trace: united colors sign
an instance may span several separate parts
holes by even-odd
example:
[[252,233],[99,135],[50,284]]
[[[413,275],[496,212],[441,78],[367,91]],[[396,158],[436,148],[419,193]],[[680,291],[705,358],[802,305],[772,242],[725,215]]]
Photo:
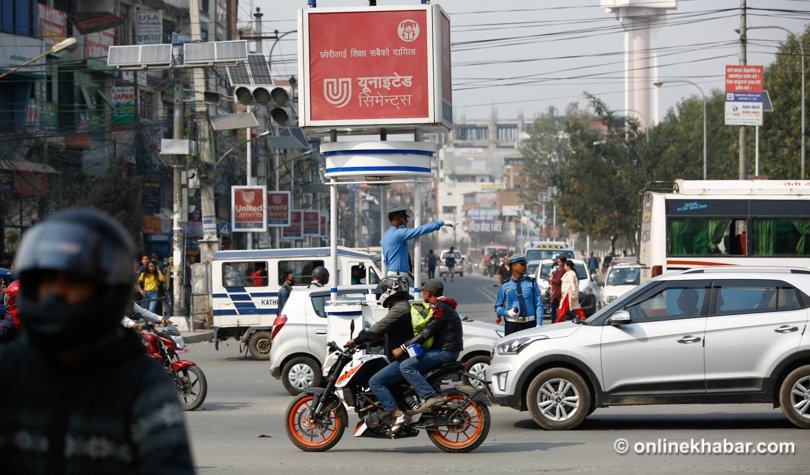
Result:
[[266,186],[232,186],[232,226],[233,232],[261,232],[266,231],[267,212],[266,201]]
[[445,12],[437,4],[393,7],[311,8],[299,10],[299,77],[303,79],[299,96],[303,117],[298,118],[303,127],[373,126],[424,125],[445,129],[452,128],[452,109],[450,63],[450,22]]
[[290,225],[290,191],[271,191],[267,193],[267,223],[268,227],[285,227]]

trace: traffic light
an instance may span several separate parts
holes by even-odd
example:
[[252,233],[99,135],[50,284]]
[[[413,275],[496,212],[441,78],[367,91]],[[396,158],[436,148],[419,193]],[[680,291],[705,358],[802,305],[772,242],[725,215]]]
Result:
[[270,115],[273,121],[280,125],[288,125],[292,116],[292,99],[293,95],[291,86],[268,84],[263,85],[235,85],[234,92],[237,102],[248,105],[253,104],[270,105]]

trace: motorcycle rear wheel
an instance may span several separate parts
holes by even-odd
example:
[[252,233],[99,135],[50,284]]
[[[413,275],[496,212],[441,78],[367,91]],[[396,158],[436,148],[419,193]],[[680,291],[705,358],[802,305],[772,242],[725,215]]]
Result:
[[[487,406],[477,401],[472,401],[460,412],[461,423],[456,425],[433,428],[428,430],[428,435],[431,441],[442,451],[450,453],[465,453],[473,451],[484,442],[489,432],[491,420],[489,411]],[[452,400],[463,400],[465,395],[455,394],[447,397],[445,403],[434,413],[451,415],[454,411],[447,406],[452,407]]]
[[179,378],[175,381],[177,391],[183,410],[190,411],[199,408],[206,398],[207,392],[207,381],[205,375],[197,365],[193,365],[180,369],[174,377]]
[[303,393],[297,396],[288,407],[286,414],[286,430],[288,437],[295,446],[304,451],[311,452],[320,452],[328,450],[335,446],[340,441],[348,423],[348,415],[344,407],[340,405],[325,414],[320,422],[312,421],[309,416],[310,410],[314,401],[314,394]]

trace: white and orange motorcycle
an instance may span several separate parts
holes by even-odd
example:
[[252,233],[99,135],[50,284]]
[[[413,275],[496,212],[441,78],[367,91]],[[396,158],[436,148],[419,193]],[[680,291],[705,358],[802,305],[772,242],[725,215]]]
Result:
[[[392,431],[390,416],[385,415],[382,406],[368,387],[370,377],[388,364],[388,359],[382,354],[356,354],[356,348],[339,348],[333,341],[328,346],[330,354],[323,366],[329,371],[325,388],[309,388],[295,398],[286,411],[286,429],[289,439],[300,449],[313,452],[329,450],[339,442],[348,424],[348,409],[356,412],[360,419],[354,430],[354,437],[365,437],[397,439],[417,436],[424,429],[433,443],[444,452],[461,453],[470,452],[482,444],[486,438],[490,427],[490,416],[488,407],[490,396],[487,384],[475,376],[466,372],[463,364],[459,362],[446,363],[425,373],[425,378],[445,397],[444,402],[433,407],[430,412],[420,414],[408,412],[419,405],[416,393],[407,383],[391,388],[402,409],[408,415],[405,424],[399,431]],[[483,382],[480,389],[459,384],[463,377]]]

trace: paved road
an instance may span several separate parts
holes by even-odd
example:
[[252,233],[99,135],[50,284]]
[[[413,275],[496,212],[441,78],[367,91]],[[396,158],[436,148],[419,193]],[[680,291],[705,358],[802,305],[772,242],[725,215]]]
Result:
[[[810,431],[795,430],[778,411],[766,405],[617,407],[596,410],[578,430],[563,432],[546,432],[537,428],[527,413],[500,407],[492,407],[493,424],[487,441],[472,454],[445,454],[436,449],[425,435],[398,441],[352,438],[349,431],[332,451],[318,454],[304,453],[290,444],[284,430],[283,415],[291,399],[279,382],[269,377],[268,363],[244,359],[238,353],[238,345],[221,346],[218,353],[210,343],[192,344],[188,358],[198,362],[207,375],[209,386],[208,397],[200,410],[186,414],[198,473],[206,474],[330,473],[537,473],[541,472],[638,473],[778,472],[783,473],[807,472],[810,450]],[[791,442],[795,449],[794,455],[683,455],[677,454],[641,455],[633,453],[637,443],[690,442],[690,438],[708,443],[763,442]],[[490,317],[486,289],[475,291],[476,280],[465,277],[447,285],[448,295],[461,295],[467,313]],[[617,455],[613,444],[621,438],[628,440],[631,454]],[[350,428],[357,422],[350,414]]]

